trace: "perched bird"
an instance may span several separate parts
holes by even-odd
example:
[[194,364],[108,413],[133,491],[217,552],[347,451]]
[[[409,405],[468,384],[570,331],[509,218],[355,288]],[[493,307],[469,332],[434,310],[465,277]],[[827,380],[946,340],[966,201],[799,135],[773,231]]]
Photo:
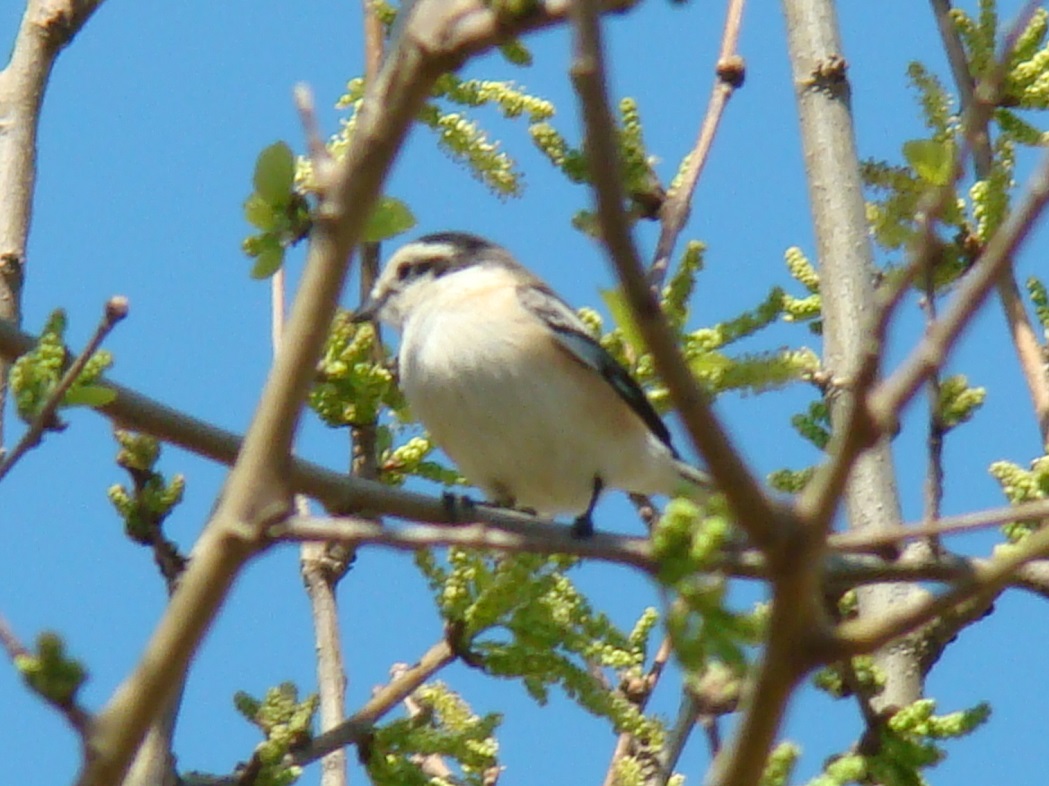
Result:
[[527,508],[543,514],[578,513],[573,530],[581,537],[592,533],[592,512],[603,488],[618,488],[632,493],[701,496],[710,485],[707,476],[679,460],[666,427],[635,380],[588,333],[580,319],[549,287],[517,262],[507,250],[476,235],[456,231],[426,235],[394,252],[355,318],[360,321],[377,318],[400,332],[399,369],[401,387],[414,414],[469,481],[478,486],[497,504]]

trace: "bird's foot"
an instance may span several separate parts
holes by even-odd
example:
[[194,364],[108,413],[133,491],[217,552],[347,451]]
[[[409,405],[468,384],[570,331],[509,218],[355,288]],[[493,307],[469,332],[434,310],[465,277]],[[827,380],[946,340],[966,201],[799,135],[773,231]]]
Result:
[[593,536],[594,532],[594,527],[591,515],[589,512],[576,518],[571,525],[571,534],[574,539],[587,539]]
[[442,505],[448,515],[450,522],[456,524],[470,521],[474,518],[473,514],[477,506],[476,502],[466,495],[445,491],[441,496]]

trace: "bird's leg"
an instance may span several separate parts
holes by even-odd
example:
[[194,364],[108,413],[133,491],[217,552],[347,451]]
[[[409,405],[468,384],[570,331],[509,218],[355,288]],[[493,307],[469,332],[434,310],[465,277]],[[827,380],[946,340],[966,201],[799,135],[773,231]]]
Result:
[[442,506],[447,513],[451,523],[456,524],[473,519],[473,512],[476,506],[475,501],[466,495],[458,494],[448,491],[444,491],[441,496]]
[[593,480],[593,491],[586,511],[575,519],[572,525],[571,533],[574,538],[583,539],[591,537],[594,532],[592,517],[593,512],[599,498],[604,488],[604,483],[600,477],[595,476]]

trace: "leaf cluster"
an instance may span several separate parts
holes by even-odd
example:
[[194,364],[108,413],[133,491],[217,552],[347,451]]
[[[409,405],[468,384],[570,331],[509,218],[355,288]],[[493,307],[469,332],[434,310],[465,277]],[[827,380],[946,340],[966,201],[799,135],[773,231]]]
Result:
[[287,249],[305,237],[312,223],[308,204],[304,196],[295,190],[296,160],[291,148],[282,140],[262,149],[256,160],[253,179],[254,190],[244,203],[244,214],[247,221],[260,231],[244,240],[242,246],[244,253],[256,260],[250,275],[256,279],[268,279],[282,266]]
[[66,655],[65,644],[58,634],[51,632],[44,632],[37,637],[35,653],[26,652],[15,655],[14,664],[29,687],[43,698],[59,707],[70,708],[75,705],[79,689],[87,678],[87,672],[81,662]]
[[319,702],[317,695],[311,694],[302,700],[298,700],[298,690],[294,684],[286,682],[269,690],[261,700],[241,691],[234,695],[234,705],[240,714],[264,733],[264,740],[256,748],[249,766],[253,770],[251,783],[261,786],[287,786],[297,780],[301,773],[301,767],[287,763],[286,757],[291,750],[308,742],[312,734],[312,724]]
[[702,674],[714,663],[726,665],[738,675],[746,669],[745,648],[756,644],[762,635],[765,613],[763,607],[748,613],[740,613],[728,608],[726,595],[729,584],[712,567],[730,541],[732,534],[731,522],[722,502],[716,497],[704,510],[686,499],[674,499],[667,506],[652,534],[653,555],[659,562],[659,581],[674,595],[666,623],[677,657],[685,668],[694,674]]
[[442,616],[460,633],[459,647],[470,650],[471,660],[491,675],[520,680],[529,695],[542,705],[548,700],[550,688],[556,685],[579,706],[596,715],[609,719],[617,731],[629,733],[655,747],[662,743],[663,729],[658,722],[643,715],[629,698],[611,686],[601,670],[629,671],[641,669],[657,614],[647,609],[629,634],[618,630],[604,614],[595,611],[564,572],[574,561],[564,556],[545,557],[533,554],[517,554],[497,558],[460,549],[450,549],[446,564],[439,563],[432,553],[420,553],[416,560],[430,586]]
[[[1015,505],[1020,503],[1045,499],[1049,496],[1049,455],[1043,455],[1032,461],[1029,469],[1025,469],[1014,463],[1002,460],[992,463],[989,469],[990,473],[1000,484],[1004,494],[1010,503]],[[1003,525],[1003,531],[1010,543],[1020,542],[1033,532],[1042,528],[1041,519],[1013,521]]]
[[[64,310],[55,310],[49,317],[34,349],[20,357],[14,364],[11,371],[10,384],[19,417],[28,423],[35,421],[54,394],[71,359],[64,343],[64,338],[67,322]],[[99,377],[114,363],[111,353],[100,349],[93,354],[77,378],[62,397],[59,408],[82,406],[97,407],[111,403],[116,395],[111,389],[99,383]],[[66,426],[59,418],[53,417],[44,427],[57,432]]]
[[438,757],[446,767],[449,761],[456,763],[455,782],[468,786],[485,786],[498,767],[498,746],[494,733],[502,719],[499,714],[475,715],[465,700],[442,682],[434,681],[423,685],[413,693],[412,700],[420,709],[409,717],[395,720],[376,729],[368,747],[366,764],[369,776],[376,786],[427,786],[434,782],[423,767],[428,757]]
[[132,488],[115,483],[107,491],[107,496],[124,522],[125,531],[128,537],[135,542],[162,550],[166,556],[162,567],[169,581],[173,581],[184,567],[185,561],[174,544],[164,537],[163,523],[182,500],[185,489],[185,477],[178,473],[169,480],[155,469],[161,450],[159,441],[153,436],[118,429],[113,434],[120,447],[116,460],[117,464],[128,472],[132,482]]
[[[399,423],[410,422],[410,414],[390,366],[378,344],[374,324],[354,322],[350,312],[340,311],[334,320],[316,371],[316,380],[309,394],[308,403],[326,425],[333,428],[375,425],[380,479],[399,486],[408,476],[418,476],[449,486],[461,481],[458,473],[431,459],[434,447],[427,437],[412,437],[400,445],[395,444]],[[393,413],[393,421],[379,422],[382,411]]]
[[[243,253],[256,260],[250,275],[259,280],[270,278],[283,266],[287,250],[307,236],[313,224],[313,217],[307,195],[317,185],[311,182],[311,172],[304,161],[297,161],[290,147],[281,140],[262,150],[256,160],[253,179],[254,190],[243,205],[245,219],[259,231],[242,241]],[[416,224],[415,216],[404,202],[385,195],[377,203],[362,233],[364,242],[378,242],[405,232]]]
[[986,721],[990,714],[990,708],[984,703],[969,709],[941,716],[934,715],[935,703],[932,699],[922,699],[898,710],[859,746],[859,750],[834,758],[826,764],[823,773],[810,781],[808,786],[844,786],[848,784],[878,783],[887,786],[924,786],[927,782],[922,772],[942,761],[946,754],[939,741],[967,736]]

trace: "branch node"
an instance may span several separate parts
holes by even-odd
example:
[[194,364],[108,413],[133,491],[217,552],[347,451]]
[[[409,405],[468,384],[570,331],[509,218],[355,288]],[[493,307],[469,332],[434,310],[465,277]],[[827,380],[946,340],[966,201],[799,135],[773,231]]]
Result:
[[741,87],[745,83],[746,69],[745,60],[741,55],[733,54],[719,60],[716,66],[716,74],[719,80],[727,84],[734,89]]

